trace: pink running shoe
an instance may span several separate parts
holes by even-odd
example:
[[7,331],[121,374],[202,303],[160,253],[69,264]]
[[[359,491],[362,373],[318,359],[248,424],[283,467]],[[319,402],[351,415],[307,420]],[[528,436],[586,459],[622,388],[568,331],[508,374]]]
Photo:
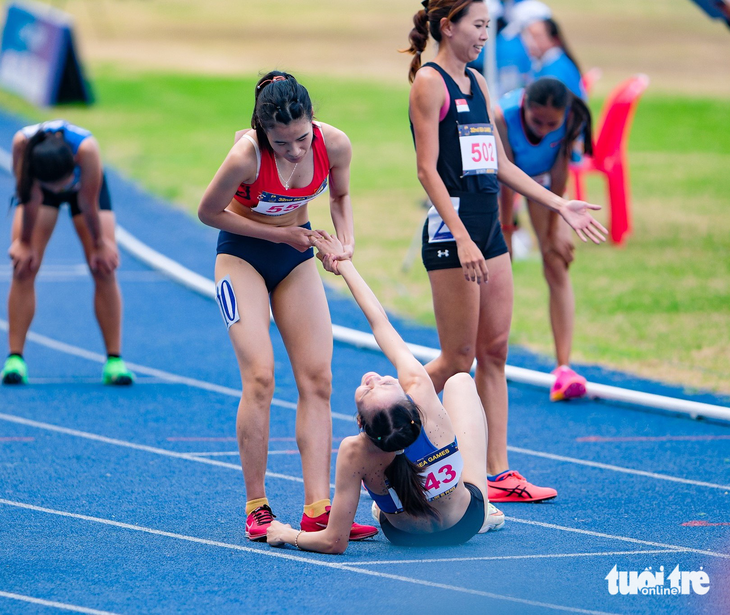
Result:
[[[309,532],[323,531],[327,526],[331,507],[327,506],[324,513],[317,517],[313,517],[303,514],[300,526],[302,530]],[[353,522],[349,537],[349,541],[359,541],[374,536],[378,533],[378,529],[374,526],[362,525]]]
[[267,505],[262,505],[254,510],[247,516],[245,528],[245,534],[248,539],[252,541],[265,541],[268,528],[275,516],[272,512],[271,508]]
[[530,502],[541,501],[551,499],[557,497],[557,491],[550,488],[539,487],[531,484],[521,475],[515,471],[507,471],[496,476],[494,481],[488,479],[488,496],[490,502]]
[[578,374],[567,366],[560,366],[551,373],[557,377],[550,391],[550,397],[551,401],[557,401],[566,400],[583,397],[586,393],[586,379]]

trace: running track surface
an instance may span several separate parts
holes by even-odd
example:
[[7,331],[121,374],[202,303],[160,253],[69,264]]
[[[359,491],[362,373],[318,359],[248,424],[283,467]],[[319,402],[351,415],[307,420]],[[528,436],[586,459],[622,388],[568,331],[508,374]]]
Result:
[[[510,463],[534,482],[557,487],[560,497],[544,504],[504,504],[506,527],[454,548],[408,549],[391,546],[383,537],[351,545],[343,556],[325,556],[248,542],[244,535],[244,491],[233,432],[240,380],[231,346],[215,303],[177,285],[124,254],[119,276],[125,302],[124,355],[139,377],[135,387],[116,389],[99,384],[103,350],[92,312],[92,286],[66,210],[61,215],[37,283],[38,309],[26,349],[31,385],[0,390],[0,612],[229,613],[358,613],[382,609],[402,613],[541,613],[564,612],[648,613],[730,613],[730,430],[729,425],[589,400],[551,405],[544,389],[510,385]],[[110,172],[109,181],[118,222],[145,243],[202,275],[212,277],[216,233]],[[281,340],[273,327],[277,380],[271,423],[268,496],[280,521],[298,523],[302,504],[301,467],[294,440],[296,390]],[[356,432],[352,394],[365,370],[392,371],[381,355],[335,343],[333,425],[335,441]],[[709,575],[709,591],[703,595],[610,595],[606,577],[615,565],[621,571],[702,571]],[[706,395],[686,396],[682,390],[588,365],[581,370],[592,381],[724,405],[729,399]],[[365,322],[350,299],[329,290],[334,323],[367,331]],[[397,319],[396,324],[407,341],[436,347],[435,331]],[[510,364],[547,371],[551,361],[513,347]],[[10,266],[0,266],[0,327],[6,327]],[[8,144],[22,120],[0,116],[0,144]],[[368,524],[370,501],[364,496],[356,520]],[[0,171],[0,194],[11,195],[12,179]],[[312,219],[326,221],[326,204],[313,207]],[[11,216],[2,216],[0,237],[8,238]]]

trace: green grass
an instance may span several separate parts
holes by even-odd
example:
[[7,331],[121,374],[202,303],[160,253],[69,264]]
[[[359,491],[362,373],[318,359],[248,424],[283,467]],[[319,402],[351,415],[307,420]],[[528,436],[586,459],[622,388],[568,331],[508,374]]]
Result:
[[[730,183],[730,117],[727,102],[699,98],[654,96],[649,88],[641,102],[634,123],[630,146],[634,231],[625,247],[580,245],[572,272],[577,302],[574,360],[598,363],[665,380],[728,391],[727,366],[730,362],[730,217],[726,212]],[[35,120],[62,116],[93,131],[100,142],[105,159],[155,193],[194,213],[201,195],[229,149],[235,131],[249,125],[255,78],[202,77],[164,74],[128,74],[104,67],[97,69],[93,83],[98,103],[92,107],[68,107],[41,112],[9,95],[0,93],[0,104]],[[352,193],[356,222],[358,263],[376,292],[391,309],[432,324],[430,289],[418,255],[412,268],[403,271],[404,257],[424,211],[418,205],[423,195],[415,176],[415,160],[407,118],[408,86],[301,75],[313,98],[317,117],[346,131],[354,146]],[[552,339],[547,317],[547,295],[538,258],[514,263],[516,295],[512,341],[551,355]],[[310,212],[314,225],[331,229],[326,200],[319,199]],[[602,182],[597,178],[589,183],[590,201],[605,203]]]

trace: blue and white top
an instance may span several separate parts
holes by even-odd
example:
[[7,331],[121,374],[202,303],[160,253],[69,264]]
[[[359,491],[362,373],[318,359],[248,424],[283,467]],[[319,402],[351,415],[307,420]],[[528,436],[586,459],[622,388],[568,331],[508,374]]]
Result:
[[583,86],[580,71],[560,47],[554,47],[547,51],[535,67],[534,78],[536,80],[542,77],[553,77],[564,83],[568,89],[583,100],[587,100],[587,95]]
[[[406,457],[418,466],[424,479],[424,489],[429,502],[449,494],[457,487],[463,470],[463,459],[456,438],[450,445],[440,448],[434,446],[422,428],[417,440],[403,451]],[[375,494],[365,485],[366,489],[382,512],[395,514],[403,511],[402,504],[394,489],[389,486],[386,478],[387,494]]]
[[[21,129],[22,134],[29,139],[40,131],[51,134],[61,133],[63,139],[70,147],[75,157],[81,144],[84,140],[92,136],[92,132],[60,119],[27,126]],[[68,191],[78,191],[81,173],[80,166],[75,165],[74,170],[74,182]]]
[[515,165],[529,175],[534,178],[549,172],[555,163],[566,135],[567,112],[566,118],[560,127],[544,136],[539,143],[534,144],[529,141],[522,114],[522,107],[524,99],[524,89],[518,89],[506,94],[499,100],[498,104],[502,111],[508,131],[508,141],[512,151]]

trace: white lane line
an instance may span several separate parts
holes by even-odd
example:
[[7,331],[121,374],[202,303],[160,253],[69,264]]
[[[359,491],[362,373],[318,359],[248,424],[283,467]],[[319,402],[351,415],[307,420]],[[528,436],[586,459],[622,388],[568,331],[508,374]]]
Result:
[[[240,471],[241,467],[237,464],[228,463],[186,453],[180,453],[158,448],[117,439],[31,420],[16,416],[0,413],[0,420],[6,421],[56,432],[122,447],[143,451],[168,457],[194,461],[211,465],[233,469]],[[711,551],[699,550],[688,547],[652,542],[626,537],[612,535],[580,529],[544,523],[512,517],[507,517],[510,521],[598,537],[611,539],[673,550],[686,551],[730,559],[730,555],[718,553]],[[303,483],[303,478],[268,471],[265,476]],[[334,489],[334,485],[330,483],[330,488]]]
[[441,589],[556,610],[577,613],[596,615],[608,615],[603,612],[576,608],[519,598],[457,586],[358,568],[351,564],[345,564],[287,553],[288,549],[275,549],[267,547],[256,548],[206,539],[95,517],[47,508],[15,501],[0,499],[0,503],[8,506],[106,525],[119,528],[205,545],[304,563],[316,566],[398,581],[437,589]]
[[[512,446],[508,446],[509,451],[542,458],[571,463],[656,479],[728,491],[730,486],[689,479],[606,464]],[[174,374],[134,363],[127,362],[128,367],[137,373],[152,376],[171,383],[181,384],[233,397],[240,398],[241,391],[236,389]],[[53,349],[103,364],[107,360],[105,356],[29,331],[27,339]],[[281,400],[273,399],[271,403],[277,406],[296,410],[296,403]],[[333,419],[344,420],[354,424],[353,416],[341,413],[331,412]],[[0,319],[0,329],[7,329],[7,321]]]
[[352,562],[351,565],[380,565],[403,564],[438,563],[472,562],[477,561],[493,561],[560,558],[593,557],[615,556],[622,555],[677,553],[685,552],[685,549],[662,549],[657,550],[614,551],[604,552],[569,553],[555,554],[542,554],[526,555],[504,556],[490,556],[478,557],[414,559],[362,561]]
[[612,471],[679,483],[730,491],[730,485],[725,485],[676,477],[668,475],[634,469],[608,464],[564,456],[511,446],[507,446],[509,451],[559,461],[603,469]]
[[551,529],[602,538],[644,545],[664,549],[675,550],[694,553],[726,559],[730,559],[730,554],[675,545],[642,540],[623,536],[614,535],[588,530],[529,520],[512,517],[504,517],[509,521]]
[[[163,456],[197,462],[241,471],[241,465],[228,463],[185,453],[181,453],[159,448],[107,437],[100,435],[27,419],[13,415],[0,413],[1,420],[82,438],[98,442],[138,450]],[[267,471],[265,476],[296,482],[303,483],[303,478]],[[329,487],[334,488],[333,483]]]
[[30,603],[81,613],[92,615],[114,615],[114,613],[92,609],[75,605],[42,599],[36,598],[29,596],[8,592],[0,591],[0,597],[17,600]]

